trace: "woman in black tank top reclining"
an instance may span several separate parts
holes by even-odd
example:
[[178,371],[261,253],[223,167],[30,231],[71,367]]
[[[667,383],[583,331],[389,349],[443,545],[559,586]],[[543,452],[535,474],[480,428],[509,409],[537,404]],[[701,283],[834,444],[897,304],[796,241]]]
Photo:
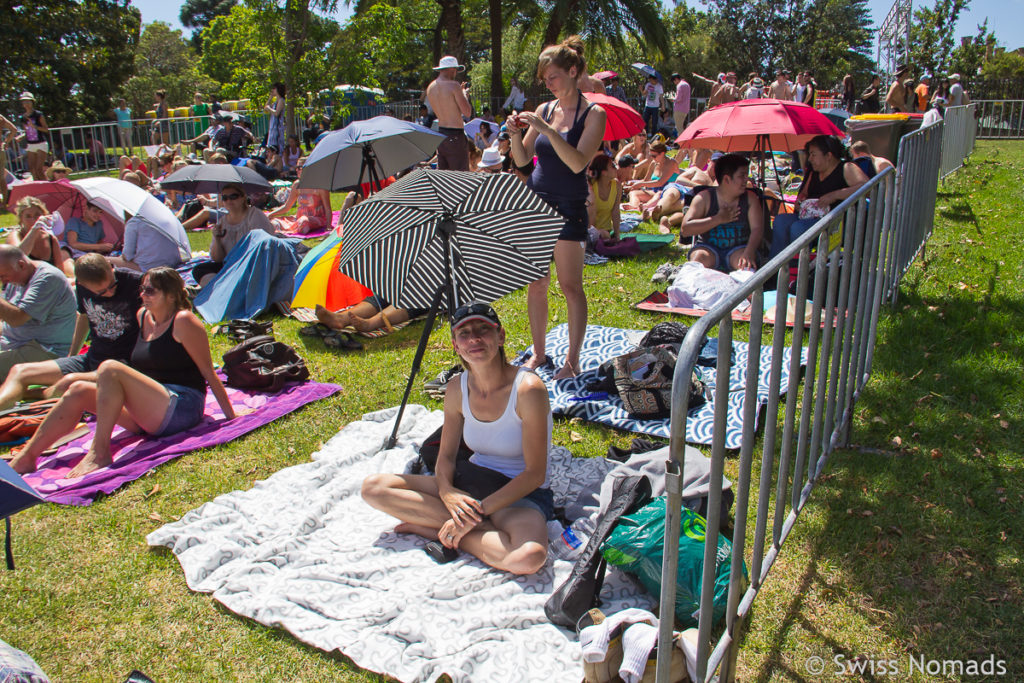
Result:
[[148,271],[143,279],[141,290],[143,306],[139,311],[140,333],[131,357],[131,366],[109,359],[99,365],[96,381],[75,381],[47,416],[40,428],[10,464],[21,473],[34,471],[37,457],[59,438],[73,430],[87,411],[96,415],[95,435],[89,451],[68,476],[77,477],[111,464],[111,434],[116,424],[131,432],[162,436],[186,430],[199,423],[204,415],[206,388],[208,383],[226,419],[231,420],[235,415],[225,389],[214,370],[205,328],[192,312],[181,276],[173,268],[159,267]]
[[[364,480],[361,496],[372,506],[402,520],[395,532],[417,534],[431,540],[425,550],[440,562],[455,560],[460,548],[491,566],[516,574],[533,574],[545,565],[547,553],[547,521],[554,519],[552,494],[548,487],[547,457],[551,442],[552,421],[546,386],[531,370],[508,364],[504,352],[505,333],[492,306],[478,302],[459,307],[452,318],[452,343],[466,370],[449,381],[444,401],[444,421],[434,475],[375,474]],[[474,454],[469,459],[457,458],[462,440]]]

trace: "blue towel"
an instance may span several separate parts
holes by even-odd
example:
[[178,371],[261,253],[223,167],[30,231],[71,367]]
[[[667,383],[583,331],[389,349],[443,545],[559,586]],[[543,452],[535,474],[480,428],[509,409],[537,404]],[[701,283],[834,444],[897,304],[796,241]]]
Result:
[[209,323],[240,318],[252,318],[276,302],[291,299],[295,276],[301,257],[298,250],[302,240],[275,237],[261,230],[255,230],[241,239],[226,257],[223,268],[208,285],[203,288],[194,301],[195,307],[200,316]]

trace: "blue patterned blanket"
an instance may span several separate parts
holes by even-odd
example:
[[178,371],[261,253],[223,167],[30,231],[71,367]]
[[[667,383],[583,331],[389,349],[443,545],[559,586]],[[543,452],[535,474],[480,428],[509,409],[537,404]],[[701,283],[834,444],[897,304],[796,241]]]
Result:
[[[573,401],[574,397],[588,395],[585,386],[597,378],[597,369],[601,363],[633,350],[647,331],[588,325],[581,354],[581,374],[574,378],[553,382],[554,369],[542,368],[537,372],[547,383],[552,412],[569,418],[579,417],[586,421],[600,423],[617,429],[667,438],[670,434],[669,419],[639,420],[629,417],[618,396],[603,400]],[[730,374],[730,389],[725,448],[738,449],[741,444],[748,350],[747,343],[733,341],[734,362]],[[714,422],[713,388],[716,384],[716,369],[698,366],[697,370],[709,388],[709,401],[703,405],[690,411],[688,415],[686,441],[690,443],[711,445]],[[769,377],[772,349],[768,346],[761,349],[755,431],[759,426],[762,410],[769,398]],[[547,354],[558,369],[564,362],[568,345],[567,324],[562,324],[549,331],[546,340]],[[784,395],[788,386],[790,350],[786,347],[779,392]],[[521,363],[532,355],[532,347],[519,354],[514,362]],[[806,362],[806,347],[801,353],[801,364]]]

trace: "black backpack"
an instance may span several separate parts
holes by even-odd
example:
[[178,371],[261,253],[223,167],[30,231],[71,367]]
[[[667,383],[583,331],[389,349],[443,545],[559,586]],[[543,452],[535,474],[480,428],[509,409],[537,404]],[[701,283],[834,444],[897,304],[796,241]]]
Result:
[[260,335],[245,340],[223,355],[223,370],[227,378],[226,385],[241,389],[265,391],[273,393],[282,389],[286,383],[306,381],[311,376],[303,360],[292,347],[267,335]]

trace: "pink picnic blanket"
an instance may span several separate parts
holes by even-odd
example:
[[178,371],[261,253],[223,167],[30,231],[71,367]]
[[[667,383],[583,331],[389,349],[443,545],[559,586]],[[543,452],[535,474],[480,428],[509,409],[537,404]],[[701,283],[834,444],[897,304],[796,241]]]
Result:
[[94,471],[81,478],[70,479],[64,478],[86,453],[93,439],[91,432],[61,447],[54,455],[40,459],[38,471],[24,476],[25,481],[50,503],[87,506],[101,493],[108,494],[162,464],[188,452],[229,442],[309,403],[329,396],[341,390],[339,385],[307,382],[290,385],[276,395],[228,388],[228,394],[235,410],[246,408],[254,411],[227,422],[212,393],[207,391],[205,417],[198,425],[186,431],[159,438],[136,435],[115,427],[112,445],[114,462],[110,466]]

